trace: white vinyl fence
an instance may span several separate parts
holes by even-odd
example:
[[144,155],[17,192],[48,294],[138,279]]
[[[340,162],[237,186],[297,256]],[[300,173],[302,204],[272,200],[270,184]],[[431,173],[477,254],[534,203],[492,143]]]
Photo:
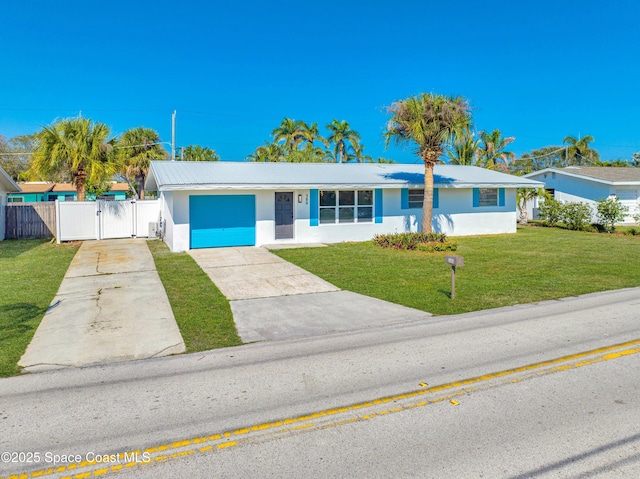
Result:
[[143,237],[149,237],[149,223],[157,223],[160,218],[160,200],[124,200],[120,201],[104,200],[87,202],[62,202],[56,201],[57,229],[57,242],[66,241],[96,239]]

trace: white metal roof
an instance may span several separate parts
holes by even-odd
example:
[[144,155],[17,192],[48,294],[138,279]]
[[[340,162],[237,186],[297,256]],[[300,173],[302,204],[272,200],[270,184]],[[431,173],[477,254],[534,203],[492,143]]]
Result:
[[[383,188],[422,187],[424,178],[424,164],[419,164],[293,163],[221,162],[152,161],[145,188],[158,191],[180,190],[259,189],[274,189],[287,188],[291,189],[336,188]],[[545,185],[540,182],[481,168],[468,166],[436,165],[434,169],[434,184],[438,188],[504,187],[509,188],[526,187],[537,188]]]
[[21,191],[20,187],[19,187],[2,167],[0,167],[0,185],[2,185],[6,191],[11,192],[17,192]]

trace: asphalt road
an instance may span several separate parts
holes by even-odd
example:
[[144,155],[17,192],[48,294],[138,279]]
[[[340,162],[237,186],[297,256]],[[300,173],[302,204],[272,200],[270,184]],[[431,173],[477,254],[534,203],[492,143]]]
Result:
[[212,352],[37,374],[0,380],[0,451],[15,452],[17,461],[0,463],[0,476],[43,470],[46,477],[427,477],[613,477],[640,477],[640,386],[636,385],[640,366],[640,289],[633,289],[451,317],[441,317],[319,337],[249,345]]

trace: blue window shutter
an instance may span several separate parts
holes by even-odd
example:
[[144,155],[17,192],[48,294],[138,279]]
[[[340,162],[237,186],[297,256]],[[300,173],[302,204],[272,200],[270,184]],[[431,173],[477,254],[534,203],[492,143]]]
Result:
[[375,223],[382,223],[383,209],[383,189],[374,189],[375,212]]
[[432,202],[433,208],[439,208],[439,190],[438,188],[434,188],[433,193],[433,204]]
[[318,202],[319,204],[318,189],[310,189],[310,226],[318,226],[318,219],[319,207]]
[[503,188],[499,188],[498,193],[498,205],[502,207],[503,206],[505,206],[505,189]]
[[479,207],[479,190],[478,188],[474,188],[473,191],[473,207]]
[[401,191],[401,209],[407,209],[409,208],[408,195],[408,188],[402,188]]

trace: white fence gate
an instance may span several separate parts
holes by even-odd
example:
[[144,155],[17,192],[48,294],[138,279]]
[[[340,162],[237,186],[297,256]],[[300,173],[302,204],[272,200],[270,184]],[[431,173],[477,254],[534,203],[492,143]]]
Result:
[[89,202],[62,202],[56,201],[57,229],[57,242],[65,241],[118,238],[149,237],[149,223],[157,223],[160,218],[160,200],[144,200],[140,201],[132,200],[113,201],[109,200],[100,200]]

